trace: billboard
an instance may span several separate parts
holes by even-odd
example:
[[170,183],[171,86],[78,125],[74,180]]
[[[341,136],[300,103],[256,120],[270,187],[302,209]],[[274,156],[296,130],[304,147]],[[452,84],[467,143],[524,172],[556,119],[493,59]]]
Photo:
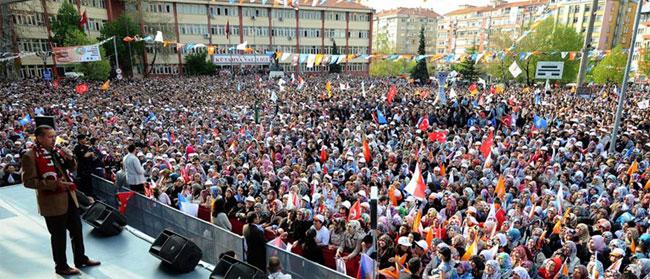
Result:
[[271,63],[271,57],[264,55],[213,55],[213,64],[218,65],[244,64],[245,65],[265,65]]
[[54,47],[53,52],[55,56],[55,59],[58,64],[64,64],[73,63],[88,62],[101,61],[101,56],[99,48],[99,43],[94,45],[77,46],[63,47]]

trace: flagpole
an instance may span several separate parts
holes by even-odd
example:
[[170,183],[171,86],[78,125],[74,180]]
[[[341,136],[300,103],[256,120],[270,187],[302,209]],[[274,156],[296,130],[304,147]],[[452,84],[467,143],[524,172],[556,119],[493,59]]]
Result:
[[113,43],[115,55],[115,60],[116,70],[119,69],[120,69],[119,64],[118,58],[118,54],[116,44],[116,36],[113,36]]
[[229,30],[227,35],[229,43],[228,44],[228,51],[230,56],[231,72],[231,80],[234,80],[234,68],[232,52],[235,50],[233,49],[234,50],[229,49],[231,48],[231,41],[229,33]]
[[615,151],[615,146],[618,132],[621,120],[621,116],[624,104],[629,74],[634,52],[635,44],[640,18],[643,1],[638,1],[636,14],[634,24],[632,31],[632,35],[630,44],[624,76],[622,83],[615,116],[615,121],[611,136],[609,151],[610,157]]

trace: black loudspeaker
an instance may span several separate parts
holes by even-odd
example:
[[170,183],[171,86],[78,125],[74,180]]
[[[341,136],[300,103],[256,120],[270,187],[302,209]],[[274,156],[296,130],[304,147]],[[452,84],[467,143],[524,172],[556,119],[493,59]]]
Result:
[[190,240],[169,230],[164,230],[152,244],[152,245],[148,252],[159,259],[173,270],[182,273],[190,272],[195,268],[202,256],[202,252],[200,248]]
[[100,201],[95,201],[86,211],[81,218],[92,226],[96,232],[107,236],[111,236],[119,234],[127,223],[126,218],[122,215],[114,208]]
[[41,125],[47,125],[51,127],[56,130],[55,120],[54,116],[37,116],[33,119],[35,119],[36,128],[37,127]]
[[264,272],[253,266],[247,263],[238,260],[226,255],[222,255],[219,261],[215,267],[209,278],[212,279],[244,279],[242,278],[251,279],[264,279],[268,277]]

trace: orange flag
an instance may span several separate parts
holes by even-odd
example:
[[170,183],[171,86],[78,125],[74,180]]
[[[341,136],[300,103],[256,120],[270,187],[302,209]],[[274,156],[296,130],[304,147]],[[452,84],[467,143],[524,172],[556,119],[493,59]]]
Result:
[[105,91],[107,91],[109,89],[110,85],[109,80],[106,80],[102,85],[100,88],[100,90]]
[[630,249],[633,254],[636,253],[636,244],[634,239],[631,240]]
[[649,178],[644,187],[644,189],[648,190],[649,188],[650,190],[650,178]]
[[552,230],[552,234],[560,234],[562,226],[561,224],[561,220],[558,220],[554,226]]
[[498,181],[498,182],[495,188],[495,195],[499,197],[499,198],[503,198],[503,195],[504,197],[506,191],[505,189],[505,185],[503,177],[500,174]]
[[431,243],[434,237],[434,230],[432,226],[430,226],[426,236],[425,238],[425,242],[426,240],[428,246],[431,246]]
[[370,148],[364,135],[363,142],[363,151],[364,157],[366,161],[366,164],[370,164],[371,157],[371,153]]
[[476,235],[473,241],[464,254],[461,259],[463,261],[468,261],[472,256],[476,255],[477,250],[478,240],[477,236]]
[[421,222],[421,217],[422,213],[419,209],[414,219],[413,225],[412,228],[412,232],[420,232]]
[[632,164],[627,171],[628,176],[631,176],[638,171],[638,162],[635,160]]
[[399,263],[400,266],[404,266],[404,265],[406,262],[406,258],[407,254],[405,254],[401,256],[396,256],[396,262]]
[[565,262],[562,267],[562,275],[567,276],[569,276],[569,273],[568,266]]
[[441,164],[440,167],[440,172],[441,176],[446,176],[446,168],[444,164]]
[[397,206],[398,204],[398,199],[396,195],[395,196],[395,191],[398,191],[392,186],[391,185],[388,191],[388,196],[393,206]]

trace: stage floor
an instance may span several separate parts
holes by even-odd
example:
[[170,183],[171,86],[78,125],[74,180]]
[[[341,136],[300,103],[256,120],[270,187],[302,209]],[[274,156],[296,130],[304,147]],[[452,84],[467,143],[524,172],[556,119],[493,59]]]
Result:
[[[19,186],[0,187],[0,278],[64,278],[55,273],[51,252],[49,235],[43,218],[38,214],[35,194],[33,190]],[[75,276],[71,278],[209,278],[210,271],[198,265],[193,272],[183,274],[175,274],[167,272],[160,264],[159,260],[148,253],[150,243],[132,233],[126,229],[119,235],[111,237],[101,237],[91,233],[91,227],[82,221],[86,254],[90,257],[102,262],[101,266],[90,268],[83,268],[81,276]],[[69,237],[67,247],[68,263],[72,266],[72,254]]]

